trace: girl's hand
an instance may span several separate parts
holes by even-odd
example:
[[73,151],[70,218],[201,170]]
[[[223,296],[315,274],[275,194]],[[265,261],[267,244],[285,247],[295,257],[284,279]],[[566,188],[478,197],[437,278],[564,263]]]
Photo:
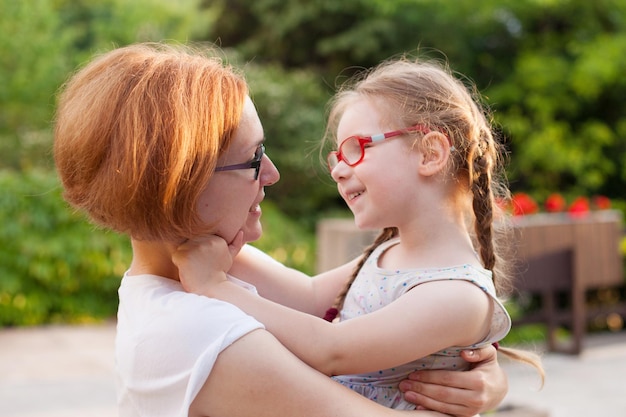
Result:
[[211,290],[214,286],[226,280],[226,272],[231,268],[234,258],[243,245],[243,232],[239,231],[232,242],[228,243],[222,238],[216,235],[212,235],[199,240],[188,240],[179,246],[172,256],[172,260],[179,270],[179,278],[185,290],[189,292],[202,295],[211,296]]

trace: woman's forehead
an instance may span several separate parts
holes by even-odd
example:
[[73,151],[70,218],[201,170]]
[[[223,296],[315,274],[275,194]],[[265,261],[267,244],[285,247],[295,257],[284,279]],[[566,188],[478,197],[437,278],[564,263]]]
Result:
[[263,127],[255,107],[251,99],[247,96],[243,109],[239,126],[235,133],[233,140],[233,146],[243,151],[256,148],[264,139]]

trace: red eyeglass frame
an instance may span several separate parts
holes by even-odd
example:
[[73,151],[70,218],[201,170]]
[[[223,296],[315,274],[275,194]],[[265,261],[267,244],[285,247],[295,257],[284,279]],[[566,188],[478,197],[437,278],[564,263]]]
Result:
[[[423,124],[416,124],[416,125],[403,129],[396,130],[384,133],[375,134],[370,136],[351,136],[343,140],[339,146],[337,151],[330,151],[327,157],[327,162],[330,172],[339,162],[343,161],[349,166],[353,167],[361,163],[365,155],[365,144],[370,143],[378,142],[410,132],[417,131],[427,134],[433,131]],[[343,153],[341,151],[344,143],[352,139],[357,139],[361,150],[361,156],[356,162],[350,163],[343,157]],[[334,158],[336,161],[333,165],[330,158]],[[453,150],[454,148],[449,138],[448,138]]]

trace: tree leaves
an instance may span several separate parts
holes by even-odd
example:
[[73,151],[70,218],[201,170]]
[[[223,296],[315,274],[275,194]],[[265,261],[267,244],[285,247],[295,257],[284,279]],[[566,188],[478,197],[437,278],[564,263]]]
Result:
[[120,280],[130,261],[130,245],[126,237],[94,228],[82,216],[68,208],[62,199],[58,182],[55,176],[42,171],[14,172],[6,170],[0,172],[0,222],[3,226],[0,230],[0,313],[0,326],[15,325],[29,325],[54,322],[69,322],[105,320],[114,316],[117,306],[117,290]]

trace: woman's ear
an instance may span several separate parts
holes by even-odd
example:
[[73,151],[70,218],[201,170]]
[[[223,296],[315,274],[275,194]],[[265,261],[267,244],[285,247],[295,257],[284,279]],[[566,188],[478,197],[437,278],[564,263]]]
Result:
[[444,170],[448,162],[452,148],[446,135],[436,130],[425,135],[421,140],[420,147],[422,155],[422,159],[418,169],[420,174],[426,176],[432,176]]

